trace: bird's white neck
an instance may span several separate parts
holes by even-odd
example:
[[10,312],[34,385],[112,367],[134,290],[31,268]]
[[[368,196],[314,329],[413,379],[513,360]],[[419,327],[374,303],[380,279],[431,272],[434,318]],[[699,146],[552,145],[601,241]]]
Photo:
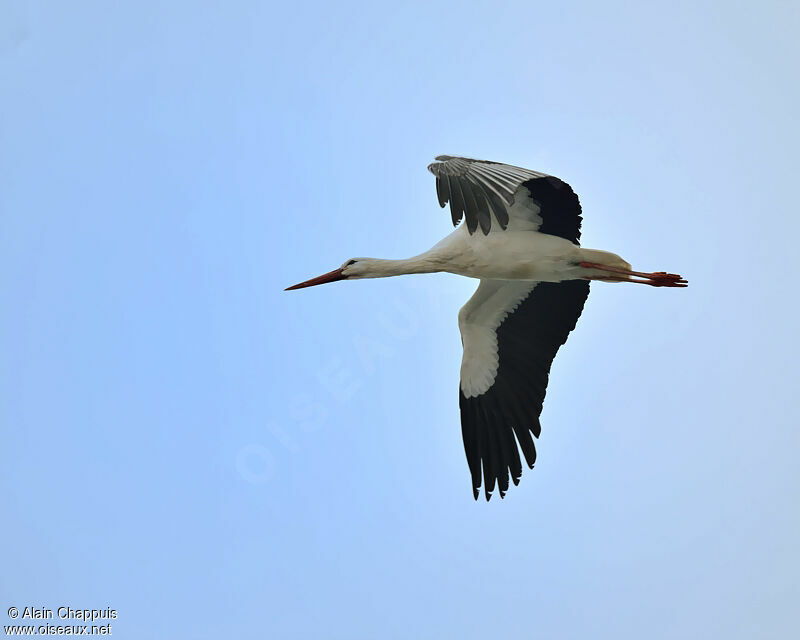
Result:
[[436,261],[429,258],[427,252],[411,258],[394,260],[373,258],[360,258],[353,264],[345,268],[344,272],[348,279],[371,278],[378,278],[409,274],[429,273],[440,271],[441,267]]

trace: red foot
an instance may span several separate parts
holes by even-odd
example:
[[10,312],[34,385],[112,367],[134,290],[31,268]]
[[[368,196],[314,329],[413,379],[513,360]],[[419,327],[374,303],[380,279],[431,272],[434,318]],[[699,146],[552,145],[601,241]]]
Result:
[[688,282],[680,276],[675,274],[669,274],[661,272],[651,274],[651,277],[647,280],[643,281],[643,283],[658,287],[684,287],[688,286]]

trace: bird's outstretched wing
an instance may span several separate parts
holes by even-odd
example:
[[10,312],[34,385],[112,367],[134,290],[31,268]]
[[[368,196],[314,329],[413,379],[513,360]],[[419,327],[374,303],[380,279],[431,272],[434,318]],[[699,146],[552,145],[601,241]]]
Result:
[[576,325],[589,292],[589,281],[571,280],[558,283],[494,280],[481,280],[476,292],[459,313],[459,325],[464,350],[461,369],[460,404],[463,441],[472,479],[474,498],[478,497],[482,480],[487,501],[497,484],[502,498],[509,487],[509,471],[514,484],[518,483],[522,470],[518,444],[529,467],[533,467],[536,455],[533,438],[540,435],[540,417],[552,360]]
[[442,208],[449,202],[454,226],[464,217],[470,234],[474,233],[479,226],[484,234],[489,234],[495,221],[504,231],[511,222],[518,227],[559,236],[577,244],[580,236],[581,208],[577,197],[568,184],[553,176],[519,167],[488,161],[441,155],[428,168],[436,177],[436,186],[439,203]]

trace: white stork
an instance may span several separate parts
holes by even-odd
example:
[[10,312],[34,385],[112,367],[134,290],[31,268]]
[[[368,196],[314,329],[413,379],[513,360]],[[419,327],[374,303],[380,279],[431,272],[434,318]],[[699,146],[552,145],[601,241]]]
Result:
[[455,230],[428,251],[403,261],[354,257],[333,271],[287,288],[295,289],[347,279],[374,278],[421,273],[446,272],[481,279],[477,290],[457,315],[463,347],[460,381],[460,406],[463,442],[471,475],[474,497],[478,498],[482,481],[487,501],[497,484],[502,498],[509,488],[509,475],[516,486],[522,473],[519,447],[531,469],[537,456],[532,436],[540,437],[540,417],[551,364],[558,350],[576,325],[589,292],[589,281],[636,282],[658,287],[686,287],[688,282],[676,274],[632,272],[630,264],[612,252],[580,248],[581,209],[577,195],[564,181],[543,173],[499,163],[442,155],[427,168],[434,174],[440,207],[449,202]]

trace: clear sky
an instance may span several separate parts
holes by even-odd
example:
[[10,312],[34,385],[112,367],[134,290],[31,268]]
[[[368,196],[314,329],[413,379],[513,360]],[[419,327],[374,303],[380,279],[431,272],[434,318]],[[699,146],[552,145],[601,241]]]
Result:
[[[445,638],[787,638],[800,624],[797,295],[798,44],[800,13],[796,2],[204,2],[0,1],[0,418],[2,430],[0,620],[9,606],[115,608],[114,638],[440,639]],[[425,165],[442,152],[503,161],[559,175],[573,186],[584,204],[584,246],[618,252],[639,269],[680,272],[691,281],[687,290],[596,284],[580,322],[553,367],[536,467],[502,500],[473,502],[461,440],[457,395],[460,342],[455,315],[476,284],[448,274],[362,281],[287,293],[283,287],[333,269],[352,256],[404,257],[428,248],[451,229]]]

